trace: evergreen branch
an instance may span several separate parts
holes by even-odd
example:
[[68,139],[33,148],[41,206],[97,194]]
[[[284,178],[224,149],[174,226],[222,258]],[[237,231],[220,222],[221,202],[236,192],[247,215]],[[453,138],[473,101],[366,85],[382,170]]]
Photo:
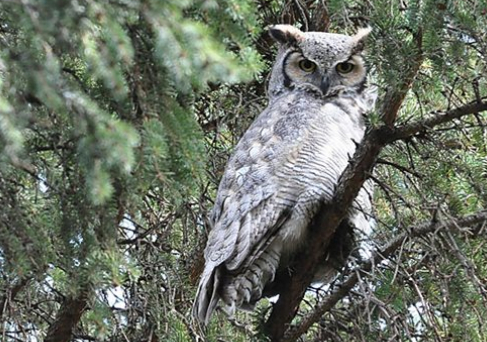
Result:
[[[20,331],[19,332],[15,331],[16,332],[11,332],[5,333],[5,336],[8,336],[8,338],[14,340],[12,341],[24,342],[24,340],[17,337],[17,335],[18,335]],[[22,333],[24,332],[23,330]]]
[[96,342],[97,340],[98,339],[89,335],[83,334],[79,334],[81,335],[75,335],[72,337],[76,337],[74,338],[86,341],[94,341]]
[[87,309],[89,297],[89,291],[85,288],[80,290],[80,291],[76,297],[67,297],[62,304],[55,319],[48,329],[46,337],[43,341],[47,342],[67,342],[71,340],[74,330],[78,324],[84,311]]
[[73,139],[71,139],[62,144],[52,144],[44,146],[36,146],[32,148],[33,151],[38,152],[54,151],[63,150],[69,150],[73,148]]
[[418,51],[409,69],[401,82],[395,88],[389,88],[385,95],[380,111],[383,114],[382,119],[386,126],[387,127],[392,128],[397,117],[398,112],[402,105],[410,88],[411,88],[415,78],[419,71],[421,65],[424,59],[424,56],[422,52],[423,36],[423,32],[421,27],[419,27],[417,32],[413,34]]
[[476,228],[471,225],[476,225],[487,221],[487,209],[464,217],[437,222],[427,222],[407,228],[405,232],[394,238],[375,251],[369,259],[363,262],[358,266],[348,271],[344,276],[344,281],[335,285],[333,290],[324,300],[319,303],[314,311],[306,316],[300,323],[300,324],[289,329],[282,340],[282,342],[288,342],[295,341],[311,327],[311,325],[319,321],[323,314],[333,308],[336,303],[345,297],[358,282],[360,278],[368,275],[368,272],[372,270],[373,266],[378,264],[383,260],[391,256],[402,246],[405,239],[423,236],[430,233],[443,231],[450,232],[458,231],[459,228],[467,228],[465,232],[475,233]]
[[20,291],[27,285],[31,278],[27,277],[20,279],[16,284],[11,287],[6,287],[4,295],[1,297],[0,304],[0,319],[2,319],[7,309],[8,304],[13,301],[15,300],[15,298]]
[[377,164],[381,164],[390,166],[398,170],[404,174],[406,175],[410,175],[414,176],[419,179],[423,178],[423,176],[415,171],[410,169],[406,167],[382,158],[378,158],[377,160]]
[[424,133],[434,127],[468,115],[476,114],[487,110],[487,101],[479,102],[475,101],[463,106],[443,112],[439,112],[425,119],[408,124],[401,125],[391,129],[385,126],[378,128],[382,136],[383,144],[389,144],[395,141],[406,139],[418,134]]

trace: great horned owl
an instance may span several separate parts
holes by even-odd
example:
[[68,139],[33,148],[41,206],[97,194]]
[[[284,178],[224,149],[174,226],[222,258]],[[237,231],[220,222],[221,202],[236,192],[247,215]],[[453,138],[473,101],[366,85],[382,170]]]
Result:
[[[354,36],[316,32],[303,32],[291,25],[277,25],[270,28],[270,34],[279,45],[278,55],[272,71],[268,89],[269,105],[257,118],[242,137],[228,163],[219,187],[214,208],[211,214],[212,227],[205,251],[205,266],[198,288],[193,311],[196,318],[206,324],[220,299],[231,308],[251,308],[262,296],[278,293],[280,275],[289,273],[288,264],[292,257],[304,244],[308,225],[322,203],[331,200],[339,178],[365,132],[364,116],[374,106],[376,91],[366,86],[366,71],[361,54],[369,29],[362,29]],[[369,226],[365,214],[370,208],[369,197],[363,188],[355,202],[355,209],[351,209],[346,224],[363,230]],[[333,259],[340,259],[334,246],[346,238],[340,225],[329,251],[324,251],[324,261],[315,274],[315,281],[329,279]]]

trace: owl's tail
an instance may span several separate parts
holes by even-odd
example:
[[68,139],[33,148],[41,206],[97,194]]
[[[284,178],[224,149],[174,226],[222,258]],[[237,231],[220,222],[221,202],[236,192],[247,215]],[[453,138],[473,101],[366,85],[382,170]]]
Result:
[[221,279],[221,271],[219,267],[214,267],[210,268],[206,267],[201,278],[194,303],[193,310],[193,316],[201,323],[206,326],[209,322],[211,316],[217,305],[219,298],[218,289]]
[[239,274],[233,276],[225,275],[222,265],[218,266],[208,266],[204,271],[201,277],[193,308],[193,316],[201,323],[205,326],[209,323],[210,318],[217,306],[219,300],[222,299],[224,304],[223,308],[229,316],[233,316],[236,308],[247,310],[252,310],[256,303],[262,296],[265,286],[274,279],[280,258],[282,246],[280,241],[272,244],[255,259],[246,270]]

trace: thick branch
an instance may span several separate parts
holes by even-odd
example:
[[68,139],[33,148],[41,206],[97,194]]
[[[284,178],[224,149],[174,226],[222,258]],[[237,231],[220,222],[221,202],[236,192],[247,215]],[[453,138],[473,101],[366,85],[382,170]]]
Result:
[[86,311],[88,299],[88,290],[82,289],[77,297],[69,297],[65,299],[59,310],[56,318],[49,328],[44,342],[66,342],[70,341],[74,330],[78,324],[85,309]]
[[[290,279],[282,287],[281,296],[275,305],[266,325],[266,332],[273,341],[280,341],[286,328],[296,313],[300,302],[303,297],[307,287],[310,283],[316,266],[323,257],[323,251],[328,250],[328,245],[339,224],[346,216],[349,208],[356,197],[366,178],[370,173],[383,146],[394,141],[412,136],[422,131],[463,116],[480,112],[487,109],[487,103],[480,103],[476,102],[444,113],[435,115],[422,121],[394,128],[390,128],[386,125],[370,131],[366,135],[363,142],[358,148],[353,158],[342,175],[336,188],[334,200],[323,208],[314,219],[309,229],[311,238],[308,242],[306,250],[302,251],[296,258],[292,268],[295,272]],[[400,107],[392,106],[397,109]]]
[[[297,311],[304,294],[312,279],[316,266],[323,257],[323,251],[327,250],[334,233],[341,222],[345,218],[352,203],[356,197],[365,180],[367,175],[371,173],[372,169],[381,150],[384,146],[394,141],[407,138],[446,122],[471,114],[487,110],[487,103],[477,102],[435,115],[421,121],[396,127],[392,127],[405,96],[405,92],[401,91],[397,94],[392,94],[389,98],[392,102],[382,108],[388,112],[384,113],[385,125],[370,131],[366,135],[362,143],[358,148],[353,158],[345,170],[337,185],[333,201],[322,208],[312,222],[310,226],[310,237],[306,249],[299,253],[291,267],[295,273],[281,286],[282,290],[279,299],[275,305],[270,316],[265,325],[266,332],[273,342],[281,341],[287,328]],[[341,289],[344,293],[349,291],[345,289]]]
[[283,286],[280,296],[265,326],[266,332],[272,341],[280,341],[288,324],[296,314],[300,302],[303,297],[307,287],[310,283],[316,266],[323,257],[323,251],[327,250],[330,242],[338,226],[346,216],[353,201],[356,197],[366,178],[366,175],[370,173],[381,149],[387,142],[381,139],[383,135],[390,136],[400,108],[411,86],[423,60],[422,47],[422,31],[420,27],[414,35],[418,51],[407,73],[398,86],[387,91],[383,104],[380,110],[384,124],[380,129],[370,131],[365,137],[363,142],[356,152],[353,159],[345,170],[337,186],[333,201],[325,206],[313,220],[309,228],[311,232],[306,250],[302,251],[296,258],[292,266],[295,272]]
[[384,145],[383,139],[384,131],[387,133],[391,131],[390,127],[394,122],[411,82],[415,75],[411,74],[404,87],[396,92],[392,91],[388,93],[389,103],[382,108],[387,111],[384,115],[386,125],[378,129],[369,131],[355,153],[353,158],[343,173],[337,185],[333,202],[323,205],[309,227],[310,232],[307,247],[297,255],[291,267],[295,272],[281,287],[280,296],[274,307],[270,316],[265,325],[266,334],[275,342],[280,341],[297,311],[306,289],[310,285],[316,267],[323,258],[323,251],[328,250],[328,246],[337,228],[347,215],[348,211],[367,177],[370,173],[381,150]]
[[282,342],[290,342],[295,341],[310,328],[311,325],[319,321],[322,315],[331,309],[340,300],[344,298],[357,283],[359,279],[358,274],[362,277],[366,276],[373,266],[378,264],[383,260],[392,255],[401,247],[405,239],[412,237],[417,237],[426,235],[433,232],[444,231],[458,231],[458,228],[468,228],[473,232],[476,228],[471,226],[482,223],[487,221],[487,211],[480,211],[480,212],[461,218],[440,222],[430,223],[432,222],[425,223],[408,228],[405,232],[399,235],[374,252],[370,258],[357,267],[348,271],[345,275],[343,282],[335,285],[335,290],[330,293],[327,297],[318,304],[315,310],[303,319],[299,325],[290,329],[282,340]]

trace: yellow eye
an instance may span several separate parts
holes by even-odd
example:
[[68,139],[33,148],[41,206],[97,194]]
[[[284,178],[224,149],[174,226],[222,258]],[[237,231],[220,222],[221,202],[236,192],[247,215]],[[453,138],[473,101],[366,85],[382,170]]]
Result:
[[337,64],[336,69],[339,73],[345,74],[349,73],[354,70],[355,65],[351,63],[345,62]]
[[316,68],[316,64],[313,62],[307,59],[304,59],[298,62],[300,63],[298,64],[301,69],[306,72],[313,72]]

